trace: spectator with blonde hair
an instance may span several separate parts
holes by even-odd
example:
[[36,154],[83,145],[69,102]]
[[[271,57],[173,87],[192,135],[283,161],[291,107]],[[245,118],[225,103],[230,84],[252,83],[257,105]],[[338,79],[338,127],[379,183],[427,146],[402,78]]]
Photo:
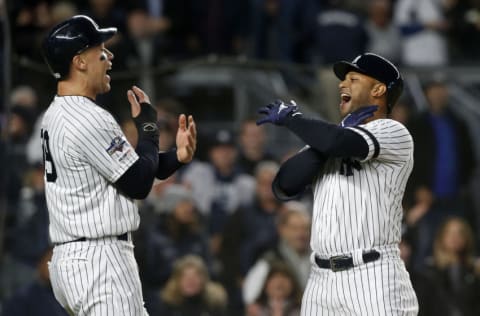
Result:
[[474,248],[475,250],[473,233],[471,228],[467,221],[459,217],[450,217],[440,226],[434,241],[433,259],[431,265],[426,272],[426,275],[432,284],[431,289],[434,293],[435,299],[431,300],[432,308],[427,309],[432,311],[432,315],[440,316],[445,315],[463,315],[461,316],[479,315],[480,307],[480,278],[475,265]]
[[227,296],[225,291],[221,285],[210,280],[209,274],[206,265],[199,256],[188,255],[176,261],[172,274],[160,294],[160,305],[155,309],[153,305],[149,311],[151,316],[159,315],[166,316],[188,316],[201,315],[218,316],[225,315],[225,310],[227,303]]

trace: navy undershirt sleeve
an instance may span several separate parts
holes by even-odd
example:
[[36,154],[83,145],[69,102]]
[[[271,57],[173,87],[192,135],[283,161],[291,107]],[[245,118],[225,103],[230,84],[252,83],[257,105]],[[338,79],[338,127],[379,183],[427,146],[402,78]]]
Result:
[[158,147],[149,140],[139,140],[136,149],[136,153],[138,154],[139,158],[115,183],[118,188],[127,196],[134,199],[143,199],[147,196],[151,189],[158,166],[159,160]]
[[156,177],[159,179],[165,179],[172,175],[172,174],[182,166],[185,165],[178,161],[176,154],[176,149],[173,149],[173,150],[166,152],[159,153],[158,156],[159,159],[157,172],[156,173]]
[[316,175],[319,173],[327,159],[327,156],[311,148],[309,148],[300,152],[289,159],[282,164],[272,184],[272,189],[277,199],[285,201],[297,198],[312,183]]
[[284,125],[312,148],[330,157],[354,158],[363,159],[367,157],[369,150],[368,142],[359,134],[351,130],[329,123],[319,120],[305,118],[300,115],[296,115],[287,119]]

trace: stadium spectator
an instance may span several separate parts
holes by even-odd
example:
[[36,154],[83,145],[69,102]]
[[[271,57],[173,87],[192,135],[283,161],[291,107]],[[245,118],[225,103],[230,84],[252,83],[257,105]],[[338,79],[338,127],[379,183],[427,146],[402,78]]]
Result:
[[268,274],[264,283],[263,289],[255,304],[249,305],[246,314],[248,316],[299,316],[302,291],[300,289],[297,283],[291,268],[279,262],[274,262],[270,267]]
[[[137,251],[136,256],[141,257],[140,267],[142,282],[147,290],[156,290],[164,285],[173,270],[174,261],[188,254],[195,254],[201,257],[207,264],[210,272],[212,260],[209,250],[207,236],[203,228],[201,219],[197,211],[190,191],[183,186],[173,184],[166,187],[161,196],[149,196],[146,201],[144,207],[149,207],[155,215],[137,235],[142,242],[143,253]],[[148,210],[142,210],[143,214]]]
[[316,18],[315,39],[315,58],[319,64],[330,65],[339,60],[352,60],[357,56],[365,52],[368,41],[368,37],[362,17],[356,12],[345,9],[345,0],[329,0],[320,2],[324,3]]
[[475,0],[469,0],[465,1],[459,0],[446,1],[445,15],[450,26],[447,33],[450,53],[452,62],[464,64],[476,60],[480,52],[480,2]]
[[448,62],[448,52],[446,38],[446,32],[448,28],[448,24],[444,14],[442,1],[436,0],[397,0],[394,10],[394,20],[396,25],[400,28],[403,38],[402,53],[401,60],[404,65],[409,66],[445,66]]
[[413,119],[408,126],[414,140],[415,146],[414,156],[415,164],[409,181],[408,190],[412,206],[406,215],[407,223],[417,228],[418,238],[417,252],[415,256],[415,267],[419,268],[423,265],[425,257],[431,254],[431,247],[434,234],[440,222],[450,215],[469,217],[468,210],[468,186],[475,164],[471,139],[467,125],[453,110],[450,103],[448,85],[444,78],[439,75],[425,85],[425,95],[428,102],[428,110]]
[[179,259],[175,262],[173,271],[165,286],[159,294],[157,291],[157,297],[153,296],[152,303],[147,307],[151,316],[195,316],[199,315],[220,316],[226,315],[227,296],[225,291],[220,284],[211,281],[209,275],[207,267],[200,257],[189,255]]
[[431,285],[430,289],[435,295],[434,300],[429,302],[433,305],[428,308],[433,312],[429,315],[442,316],[460,315],[467,316],[471,316],[478,315],[480,311],[480,281],[478,265],[474,256],[474,238],[472,230],[468,223],[464,219],[457,217],[453,217],[444,221],[437,233],[434,244],[433,260],[425,273]]
[[38,262],[36,266],[36,277],[33,282],[16,292],[5,304],[3,311],[3,315],[28,316],[69,316],[63,308],[57,301],[54,296],[50,283],[48,268],[48,262],[50,261],[52,254],[52,248],[48,245],[39,255]]
[[280,208],[280,204],[274,196],[271,188],[273,180],[278,169],[278,163],[270,161],[266,161],[259,164],[255,173],[256,184],[255,199],[251,205],[240,208],[228,217],[223,232],[219,257],[222,267],[222,271],[220,279],[225,286],[230,298],[230,311],[231,315],[240,315],[243,307],[243,301],[241,293],[241,284],[243,279],[247,272],[263,252],[274,247],[278,239],[275,223]]
[[253,0],[251,40],[252,48],[252,57],[259,59],[279,61],[280,62],[305,62],[309,51],[308,42],[311,42],[311,38],[314,27],[314,22],[315,14],[317,11],[313,0]]
[[247,305],[254,303],[260,294],[266,277],[271,266],[276,262],[280,262],[289,267],[301,292],[305,288],[310,270],[310,249],[309,247],[310,237],[309,233],[311,225],[309,215],[304,210],[287,206],[290,203],[286,203],[284,208],[287,208],[279,216],[277,222],[277,228],[279,239],[277,244],[274,248],[267,250],[255,264],[248,271],[243,284],[243,299]]
[[268,151],[266,144],[267,138],[265,127],[256,125],[255,119],[246,119],[241,124],[239,136],[239,144],[238,167],[244,172],[253,176],[255,169],[260,162],[267,160],[276,160],[274,155]]
[[396,26],[392,23],[392,5],[391,0],[369,0],[368,7],[368,18],[365,25],[368,36],[368,43],[366,50],[380,55],[395,63],[396,64],[400,62],[401,42],[401,37],[400,32]]

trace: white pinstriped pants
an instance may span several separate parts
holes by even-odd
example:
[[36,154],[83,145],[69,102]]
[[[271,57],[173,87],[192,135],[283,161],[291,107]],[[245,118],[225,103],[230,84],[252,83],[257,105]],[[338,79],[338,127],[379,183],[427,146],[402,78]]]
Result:
[[335,272],[329,269],[321,269],[313,262],[308,282],[303,295],[301,312],[301,316],[348,315],[368,316],[373,315],[391,316],[402,315],[411,316],[418,314],[418,302],[410,280],[409,275],[405,268],[403,261],[396,255],[382,256],[379,260],[365,264],[362,264],[348,270]]
[[117,316],[129,315],[141,316],[148,315],[144,307],[141,285],[139,277],[138,267],[133,254],[133,242],[118,240],[112,236],[104,238],[82,242],[72,242],[61,245],[55,246],[49,268],[53,291],[58,302],[69,312],[79,316],[99,316],[108,315]]

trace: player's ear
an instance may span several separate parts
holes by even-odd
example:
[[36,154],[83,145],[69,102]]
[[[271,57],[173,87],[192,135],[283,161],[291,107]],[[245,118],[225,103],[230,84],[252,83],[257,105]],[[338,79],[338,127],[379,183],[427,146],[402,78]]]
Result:
[[83,71],[87,69],[87,66],[85,58],[82,54],[78,54],[80,55],[75,55],[72,60],[72,63],[75,68]]
[[371,91],[371,94],[372,96],[377,98],[382,96],[386,94],[387,90],[386,85],[383,83],[377,82],[379,83],[375,83]]

